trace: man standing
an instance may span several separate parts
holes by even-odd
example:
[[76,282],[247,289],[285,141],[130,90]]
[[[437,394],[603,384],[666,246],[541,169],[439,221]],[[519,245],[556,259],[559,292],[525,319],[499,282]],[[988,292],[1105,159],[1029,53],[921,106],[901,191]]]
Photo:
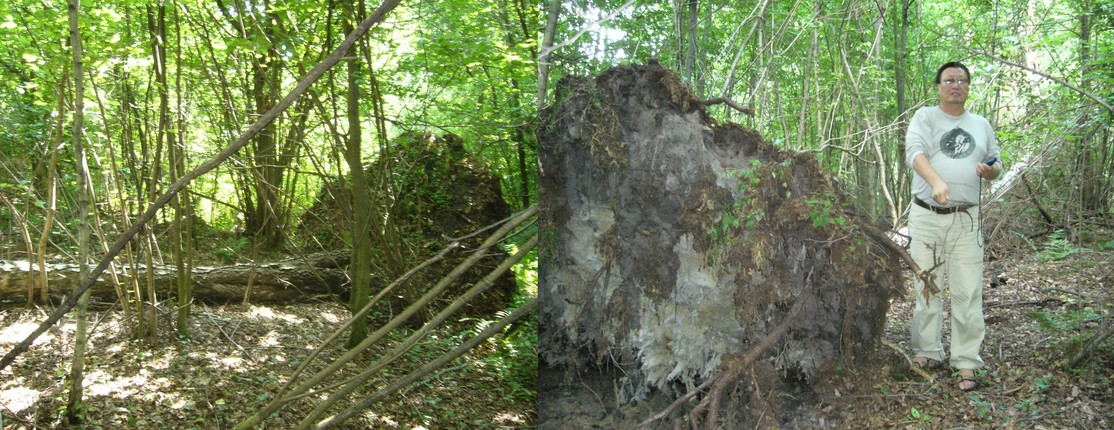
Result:
[[[910,208],[909,224],[911,256],[922,269],[931,269],[936,284],[943,289],[946,280],[951,299],[951,336],[950,365],[960,372],[959,390],[969,391],[979,386],[974,370],[984,365],[979,353],[985,333],[982,296],[983,252],[979,207],[982,179],[993,180],[1001,173],[1001,164],[990,161],[990,157],[999,158],[1000,152],[992,126],[984,117],[968,112],[965,107],[970,83],[970,71],[960,62],[948,62],[937,70],[935,82],[939,97],[939,106],[921,108],[913,115],[906,137],[906,162],[915,171],[912,182],[913,204]],[[923,368],[938,368],[943,364],[944,354],[941,338],[942,318],[942,303],[940,295],[923,296],[924,283],[916,279],[915,286],[916,300],[911,329],[911,343],[917,365]]]

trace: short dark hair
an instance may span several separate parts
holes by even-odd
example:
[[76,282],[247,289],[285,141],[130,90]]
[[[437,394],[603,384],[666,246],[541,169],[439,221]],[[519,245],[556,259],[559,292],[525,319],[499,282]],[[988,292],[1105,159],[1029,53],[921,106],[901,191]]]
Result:
[[970,81],[971,75],[967,67],[960,62],[952,61],[953,62],[948,62],[939,67],[936,73],[935,84],[941,84],[941,76],[944,70],[950,68],[959,68],[963,70],[967,76],[967,79]]

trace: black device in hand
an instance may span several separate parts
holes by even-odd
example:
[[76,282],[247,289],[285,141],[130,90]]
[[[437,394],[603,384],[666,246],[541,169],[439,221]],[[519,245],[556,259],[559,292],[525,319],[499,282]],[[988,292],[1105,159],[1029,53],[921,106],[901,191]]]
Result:
[[997,157],[993,156],[991,156],[991,157],[985,160],[984,163],[991,166],[997,161]]

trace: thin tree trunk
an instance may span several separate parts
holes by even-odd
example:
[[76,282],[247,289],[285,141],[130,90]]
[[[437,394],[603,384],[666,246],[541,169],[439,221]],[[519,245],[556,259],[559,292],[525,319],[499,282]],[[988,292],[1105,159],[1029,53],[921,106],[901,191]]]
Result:
[[[120,155],[124,160],[129,182],[136,186],[134,198],[127,196],[122,185],[117,181],[117,194],[120,201],[122,225],[132,225],[129,213],[137,209],[130,204],[131,201],[140,202],[145,194],[143,188],[144,182],[137,174],[146,167],[137,165],[136,158],[136,137],[141,127],[133,125],[133,121],[138,121],[133,111],[136,104],[133,90],[128,78],[127,68],[119,65],[116,70],[121,78],[123,89],[123,101],[120,105],[121,142],[122,150]],[[133,336],[138,339],[144,338],[147,331],[145,318],[146,312],[143,296],[143,288],[139,279],[133,278],[129,285],[130,293],[134,299],[136,320],[137,321]],[[143,246],[136,247],[130,241],[126,246],[126,262],[131,270],[136,270],[142,256]],[[122,171],[116,165],[116,157],[110,156],[115,171]],[[114,146],[110,145],[110,155]]]
[[[517,160],[511,160],[509,156],[505,156],[509,165],[517,161],[519,197],[514,207],[519,208],[529,207],[531,203],[530,188],[530,177],[531,167],[528,162],[527,145],[533,130],[532,124],[529,120],[521,121],[514,120],[513,139]],[[501,5],[504,12],[499,15],[504,20],[503,25],[507,46],[513,46],[517,45],[516,35],[520,34],[524,40],[534,40],[534,36],[525,25],[525,19],[522,9],[526,7],[519,1],[515,6]],[[517,81],[511,79],[510,84],[514,91],[507,98],[513,112],[523,111],[520,99],[522,92]],[[506,10],[514,7],[519,24],[515,25],[510,19]],[[538,102],[539,112],[543,103]],[[500,100],[496,98],[492,100]]]
[[[165,28],[164,21],[165,7],[148,5],[146,9],[147,26],[154,56],[156,88],[160,96],[157,127],[155,133],[153,154],[149,159],[146,150],[143,159],[149,162],[144,165],[150,165],[150,175],[147,181],[147,200],[154,203],[158,198],[159,186],[163,179],[163,151],[168,139],[166,119],[168,108],[164,95],[165,89]],[[145,329],[140,335],[147,343],[157,342],[157,310],[155,306],[158,296],[153,275],[150,271],[146,280],[147,301],[152,305],[147,310]],[[157,243],[158,239],[150,225],[145,227],[145,264],[150,267],[156,264],[156,259],[162,262],[162,258],[156,258],[160,251]]]
[[[191,289],[192,283],[191,277],[193,262],[193,213],[187,185],[183,193],[179,193],[172,202],[174,217],[172,225],[177,276],[177,330],[180,337],[189,339],[189,320],[193,298]],[[180,96],[176,98],[177,106],[173,117],[167,116],[167,123],[173,128],[167,132],[170,155],[170,179],[175,181],[185,174],[186,158],[184,139],[183,121],[180,113],[184,112],[182,92],[181,30],[179,8],[173,8],[175,32],[175,91]],[[169,88],[165,92],[169,97]]]
[[684,34],[687,35],[687,50],[684,59],[684,79],[691,87],[696,88],[696,84],[694,80],[696,76],[695,67],[697,52],[697,46],[696,27],[698,19],[698,7],[697,0],[686,0],[686,6],[687,16],[684,21],[686,30]]
[[[65,90],[68,79],[68,70],[63,75],[62,83],[58,98],[58,112],[55,137],[50,148],[50,161],[46,167],[47,173],[47,194],[46,211],[43,224],[42,233],[39,239],[37,257],[40,270],[40,279],[39,298],[40,302],[46,303],[48,299],[49,288],[47,283],[46,260],[47,248],[49,244],[49,240],[53,227],[53,219],[56,211],[57,197],[57,171],[58,155],[63,137],[65,99]],[[28,297],[28,308],[32,303],[32,298]]]
[[[1081,131],[1079,145],[1080,151],[1080,169],[1077,170],[1083,178],[1081,194],[1081,208],[1084,216],[1089,217],[1100,216],[1108,212],[1108,199],[1103,196],[1108,195],[1107,183],[1109,175],[1103,174],[1104,162],[1098,143],[1099,132],[1096,126],[1090,125],[1092,116],[1089,109],[1083,109],[1078,122]],[[1079,65],[1082,77],[1080,87],[1087,92],[1093,91],[1092,66],[1093,37],[1092,39],[1094,7],[1091,1],[1084,1],[1081,6],[1082,10],[1079,16],[1079,43]]]
[[904,139],[908,125],[907,103],[905,91],[906,85],[906,71],[907,67],[906,58],[906,51],[908,26],[909,0],[900,0],[900,4],[897,13],[901,16],[897,23],[897,34],[895,38],[895,85],[899,127],[897,132],[901,139]]
[[[560,14],[562,1],[558,0],[550,0],[548,9],[546,26],[541,48],[541,52],[550,52],[553,46],[553,41]],[[550,64],[548,56],[542,56],[538,61],[538,90],[537,101],[538,111],[540,112],[545,108],[548,92],[549,66]]]
[[[371,237],[373,225],[370,205],[371,195],[364,173],[361,154],[362,140],[360,109],[360,93],[359,82],[361,75],[361,63],[354,58],[347,62],[347,122],[348,131],[345,156],[352,180],[351,187],[351,199],[353,205],[351,239],[352,243],[353,285],[349,306],[354,315],[367,304],[370,298],[371,271],[372,267]],[[353,325],[347,347],[355,347],[367,337],[367,318],[358,318]],[[344,1],[343,31],[347,34],[352,32],[354,22],[357,22],[355,0]]]
[[[897,34],[895,38],[895,87],[898,116],[898,127],[894,141],[899,143],[893,150],[897,155],[892,165],[894,169],[895,190],[893,194],[895,202],[893,203],[896,208],[903,208],[906,204],[906,187],[909,182],[906,175],[907,168],[903,156],[905,149],[905,138],[909,122],[908,105],[906,98],[906,75],[908,67],[907,59],[907,45],[910,5],[909,0],[900,0],[900,5],[896,9],[900,17],[897,21]],[[894,219],[894,228],[898,220]]]
[[[114,188],[119,204],[119,211],[124,225],[129,225],[127,199],[123,192],[121,182],[117,174],[119,170],[117,163],[117,158],[110,132],[104,135],[110,166],[104,173],[105,190],[107,205],[111,207],[111,199],[109,195]],[[129,290],[122,287],[116,276],[114,268],[110,267],[110,272],[113,278],[113,284],[126,321],[130,321],[132,308],[131,303],[132,299],[129,295]],[[110,116],[103,103],[103,99],[94,81],[91,80],[94,96],[106,130],[111,128],[109,122]],[[97,229],[97,233],[102,252],[107,252],[109,248],[98,214],[99,211],[93,211],[95,219],[94,225]],[[128,261],[132,261],[130,246],[125,258]],[[136,301],[141,298],[135,297]]]
[[[797,138],[797,151],[804,151],[806,144],[806,127],[809,107],[815,105],[810,99],[810,92],[813,80],[819,78],[814,78],[816,68],[816,57],[819,46],[819,24],[812,27],[812,35],[809,46],[808,59],[805,69],[805,78],[802,87],[802,94],[798,119]],[[813,17],[819,17],[823,5],[817,4],[813,13]]]
[[[89,275],[90,241],[91,234],[89,218],[91,190],[83,141],[83,112],[84,106],[83,65],[83,51],[78,20],[80,12],[80,0],[70,0],[68,4],[69,26],[71,47],[73,55],[74,103],[72,133],[77,181],[77,204],[79,212],[78,253],[79,272],[83,277]],[[75,342],[70,375],[70,389],[66,412],[67,420],[72,424],[83,422],[84,406],[82,402],[84,375],[84,356],[88,339],[87,315],[90,293],[87,291],[79,297],[77,308]]]

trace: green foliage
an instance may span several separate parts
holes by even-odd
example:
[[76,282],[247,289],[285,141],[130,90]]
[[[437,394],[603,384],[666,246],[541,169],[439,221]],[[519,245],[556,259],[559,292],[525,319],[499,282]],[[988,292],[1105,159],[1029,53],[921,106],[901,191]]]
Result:
[[[537,312],[533,313],[512,325],[502,334],[488,340],[493,347],[493,352],[484,356],[479,365],[496,380],[507,386],[508,390],[503,393],[503,399],[509,402],[529,404],[537,402],[538,354],[538,335]],[[474,326],[461,332],[457,337],[459,343],[482,331],[494,321],[472,318],[467,318],[463,322],[473,322]],[[502,318],[512,313],[514,308],[497,313],[496,318]]]
[[927,429],[933,427],[933,419],[930,415],[921,413],[916,407],[911,407],[909,413],[907,417],[912,421],[917,422],[919,426],[923,426],[918,428],[922,428]]
[[1064,236],[1064,232],[1061,228],[1051,233],[1040,251],[1035,255],[1042,260],[1056,261],[1061,260],[1076,253],[1081,252],[1086,250],[1086,248],[1078,247],[1073,246]]
[[993,400],[984,400],[977,394],[973,394],[967,397],[973,406],[975,412],[978,417],[985,420],[992,417],[997,409],[997,407]]
[[[384,142],[407,130],[432,130],[460,135],[477,163],[491,169],[503,183],[505,200],[517,209],[536,202],[537,144],[531,129],[536,113],[536,34],[538,11],[529,4],[512,2],[500,7],[485,2],[452,1],[401,5],[352,51],[365,65],[357,79],[365,96],[373,92],[371,72],[385,103],[379,113],[389,118]],[[182,53],[167,59],[172,134],[180,131],[189,170],[233,141],[260,113],[262,98],[280,99],[343,38],[340,12],[324,1],[269,4],[245,14],[243,2],[193,2],[182,8],[168,8],[167,19],[176,30],[161,40],[168,51]],[[107,223],[146,209],[152,183],[159,194],[170,181],[166,147],[160,148],[158,86],[154,79],[155,56],[144,3],[108,2],[83,4],[81,21],[86,61],[85,133],[92,162],[92,183]],[[71,55],[64,7],[40,2],[16,0],[0,3],[0,121],[0,157],[5,163],[0,185],[27,183],[26,193],[12,194],[33,202],[45,202],[45,172],[52,142],[61,137],[59,222],[68,222],[74,186],[69,140],[72,100],[64,99],[59,111],[59,94],[72,98]],[[191,182],[189,192],[203,221],[225,233],[251,226],[246,215],[272,204],[263,194],[272,188],[279,197],[272,206],[282,219],[272,221],[290,229],[311,206],[322,183],[347,171],[341,150],[346,134],[343,111],[347,69],[341,64],[274,122],[275,148],[248,146],[230,162]],[[442,207],[452,203],[445,190],[433,190],[431,202]],[[286,171],[277,176],[260,176],[260,168],[281,164]],[[371,124],[373,102],[360,104],[363,122]],[[362,157],[376,158],[385,147],[367,144]],[[265,83],[254,82],[253,70],[273,73]],[[227,260],[236,247],[228,245],[218,257]],[[68,250],[70,238],[61,236],[57,246]],[[41,219],[41,209],[24,214],[31,219]],[[263,68],[257,66],[269,56],[276,62]],[[373,130],[364,142],[379,138]]]
[[536,402],[537,397],[538,359],[538,328],[535,315],[523,325],[508,336],[499,339],[498,353],[487,360],[499,376],[500,380],[505,381],[512,389],[507,398],[515,402],[530,403]]
[[[1035,175],[1048,179],[1038,191],[1049,212],[1067,214],[1082,209],[1081,217],[1109,215],[1114,207],[1109,191],[1114,182],[1106,163],[1114,152],[1110,139],[1112,114],[1095,99],[1114,104],[1114,43],[1109,2],[981,2],[892,4],[878,13],[864,13],[860,1],[807,6],[796,3],[699,2],[697,21],[690,23],[685,9],[668,3],[638,2],[620,11],[622,2],[565,2],[556,40],[570,41],[547,58],[561,73],[594,75],[613,65],[657,61],[678,74],[700,98],[722,97],[756,107],[757,115],[751,119],[723,105],[708,107],[711,117],[751,127],[777,146],[815,153],[823,168],[838,178],[842,187],[861,201],[864,217],[892,218],[904,209],[889,206],[907,201],[911,173],[904,162],[902,129],[917,107],[937,105],[933,81],[937,66],[951,60],[963,61],[973,73],[967,109],[987,117],[996,127],[1006,169],[1025,164],[1033,184]],[[1084,22],[1090,22],[1089,41],[1082,38]],[[693,24],[693,40],[685,30]]]
[[1045,375],[1045,376],[1034,379],[1034,392],[1038,392],[1046,390],[1052,387],[1052,375]]
[[[538,267],[539,261],[538,256],[539,252],[538,247],[527,253],[525,257],[511,268],[515,275],[517,289],[513,301],[516,306],[525,303],[528,299],[537,297],[538,291]],[[506,247],[506,250],[509,255],[513,255],[518,252],[518,245],[511,244]],[[531,227],[536,230],[537,227]]]
[[833,214],[832,203],[830,199],[819,200],[810,198],[807,202],[810,208],[809,215],[813,228],[822,228],[829,225],[834,225],[842,227],[846,223],[845,219],[837,214]]
[[[738,178],[739,182],[735,196],[732,202],[726,206],[721,214],[719,224],[711,227],[708,231],[714,246],[721,249],[729,248],[735,241],[740,226],[748,230],[755,229],[766,217],[765,210],[756,204],[760,186],[762,182],[762,175],[761,162],[757,160],[751,160],[751,168],[740,171],[729,171],[726,175]],[[716,253],[712,252],[713,258]]]
[[1053,344],[1069,353],[1075,351],[1095,335],[1093,323],[1101,318],[1094,308],[1082,307],[1062,312],[1034,311],[1028,314],[1039,328],[1050,333],[1058,335],[1067,335],[1066,339]]
[[245,246],[246,246],[250,243],[250,239],[245,237],[237,237],[224,239],[223,243],[216,251],[216,253],[223,263],[228,264],[234,263],[240,256]]

